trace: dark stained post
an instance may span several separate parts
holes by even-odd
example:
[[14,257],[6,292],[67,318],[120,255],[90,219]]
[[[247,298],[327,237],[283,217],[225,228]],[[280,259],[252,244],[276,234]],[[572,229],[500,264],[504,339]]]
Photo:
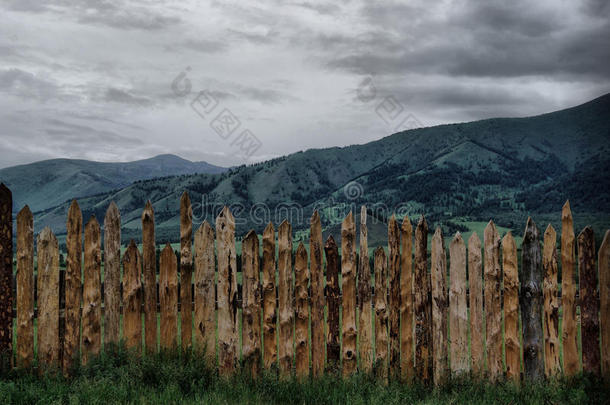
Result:
[[327,341],[327,366],[332,370],[336,370],[339,364],[340,349],[339,322],[340,293],[338,275],[339,270],[338,257],[338,248],[332,236],[329,236],[324,247],[325,251],[327,266],[326,277],[327,275],[327,281],[328,329],[326,343]]
[[520,368],[521,364],[520,349],[519,316],[519,285],[517,255],[517,246],[510,231],[504,237],[502,241],[503,270],[504,282],[504,318],[505,340],[506,366],[506,378],[516,383],[520,383]]
[[[401,248],[402,246],[401,259],[400,290],[400,359],[401,379],[403,382],[411,380],[414,375],[413,350],[413,263],[412,253],[413,245],[412,225],[410,219],[405,214],[401,228]],[[368,254],[366,260],[368,266]]]
[[441,228],[437,227],[433,236],[431,246],[431,280],[432,314],[433,372],[434,385],[440,385],[445,382],[447,378],[448,362],[448,343],[447,334],[448,326],[447,322],[448,302],[446,283],[446,254],[444,246],[444,240]]
[[101,293],[101,233],[99,223],[93,215],[85,226],[84,260],[85,266],[84,270],[83,289],[82,333],[82,358],[83,364],[86,364],[91,356],[99,355],[101,348],[101,304],[102,300]]
[[550,377],[558,375],[561,371],[559,355],[559,331],[558,327],[559,319],[559,303],[557,285],[557,279],[558,269],[556,243],[556,233],[553,227],[549,224],[544,234],[543,253],[543,257],[542,261],[543,265],[544,280],[543,284],[544,306],[545,319],[544,324],[545,352],[545,376]]
[[65,374],[78,356],[80,344],[80,331],[82,291],[81,283],[82,261],[82,224],[83,220],[81,211],[76,200],[73,200],[69,208],[66,228],[67,232],[66,237],[66,246],[67,254],[66,259],[65,282],[65,325],[63,353],[63,368]]
[[[242,241],[242,294],[243,298],[242,303],[243,318],[242,349],[244,365],[252,377],[258,377],[261,366],[261,289],[259,280],[260,276],[259,255],[260,255],[259,240],[255,231],[250,230]],[[310,364],[307,360],[307,368]],[[305,258],[305,268],[307,261]]]
[[599,308],[599,297],[597,291],[597,271],[595,263],[595,240],[594,233],[591,227],[587,226],[578,236],[578,253],[580,280],[581,331],[582,337],[582,348],[583,372],[596,375],[600,375],[600,371],[599,318],[598,314]]
[[398,223],[393,214],[388,223],[389,288],[389,370],[389,374],[392,379],[400,378],[400,275],[400,231]]
[[13,266],[12,235],[13,231],[12,218],[12,193],[4,184],[0,184],[0,357],[12,360],[13,299],[12,288]]
[[387,305],[388,301],[387,294],[387,287],[388,283],[387,276],[387,258],[383,248],[379,246],[374,253],[375,289],[375,371],[376,375],[384,384],[388,384],[388,320]]
[[142,223],[142,254],[143,280],[144,320],[145,346],[147,352],[154,353],[157,351],[157,271],[155,243],[155,225],[154,210],[150,200],[148,200],[143,211],[141,219]]
[[277,366],[277,354],[278,350],[277,337],[277,312],[276,289],[276,270],[275,247],[275,232],[273,224],[270,221],[263,233],[263,349],[263,363],[266,370]]
[[309,298],[308,291],[309,277],[307,263],[307,252],[302,242],[300,242],[297,249],[295,257],[295,311],[296,315],[295,326],[295,343],[296,349],[295,362],[296,376],[301,379],[309,376],[309,339],[308,335],[309,321]]
[[562,267],[562,294],[561,298],[562,312],[562,336],[563,358],[563,371],[566,376],[572,376],[576,374],[580,371],[580,354],[578,350],[578,339],[577,332],[578,328],[576,294],[577,284],[576,277],[575,254],[575,236],[573,226],[573,220],[569,202],[568,200],[564,205],[562,211],[561,257]]
[[192,303],[193,299],[192,292],[193,257],[192,252],[192,208],[190,199],[188,194],[185,190],[180,201],[180,241],[181,245],[180,264],[180,308],[181,340],[182,348],[186,350],[192,345]]
[[106,212],[104,223],[104,342],[105,348],[109,343],[119,344],[121,294],[120,289],[121,280],[120,263],[121,221],[119,210],[115,203],[111,202]]
[[294,291],[293,287],[292,248],[292,225],[285,220],[280,225],[278,229],[278,280],[279,336],[279,365],[280,377],[284,378],[289,377],[292,373],[294,350],[294,307],[293,303]]
[[599,250],[598,257],[598,267],[600,282],[600,317],[601,339],[601,367],[602,375],[607,383],[610,382],[610,230],[607,230]]
[[317,210],[314,211],[310,220],[310,263],[311,293],[311,353],[312,373],[313,377],[319,377],[324,373],[325,353],[325,330],[324,309],[325,305],[323,261],[323,242],[320,216]]
[[481,377],[484,371],[483,315],[482,274],[482,266],[481,243],[477,233],[473,232],[468,242],[468,277],[470,293],[469,295],[470,317],[472,372],[475,377]]
[[364,373],[371,374],[373,363],[373,342],[372,319],[373,319],[372,308],[371,273],[369,258],[367,235],[368,231],[366,223],[367,217],[366,207],[362,206],[361,210],[360,225],[359,256],[358,277],[358,294],[359,322],[358,330],[359,334],[359,350],[360,370]]
[[416,341],[415,360],[416,374],[420,381],[427,383],[432,379],[432,347],[431,324],[432,320],[431,309],[431,282],[427,267],[427,251],[428,227],[425,219],[422,215],[415,232],[415,261],[414,266],[415,281],[414,285],[415,297],[415,337]]
[[502,373],[502,333],[501,280],[500,257],[500,238],[494,223],[490,221],[484,231],[484,268],[485,292],[484,296],[485,302],[486,336],[486,343],[489,372],[492,381],[498,380]]

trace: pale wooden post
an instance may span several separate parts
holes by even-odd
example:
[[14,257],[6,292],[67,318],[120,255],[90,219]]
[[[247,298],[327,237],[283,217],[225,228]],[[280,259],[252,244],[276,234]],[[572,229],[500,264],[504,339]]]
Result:
[[177,258],[170,244],[168,242],[160,254],[159,267],[159,291],[160,313],[160,345],[162,349],[175,349],[177,346],[177,332],[178,322],[177,318],[178,306],[178,288],[177,265]]
[[409,381],[414,377],[413,346],[413,287],[412,256],[413,242],[412,227],[409,217],[405,216],[402,223],[401,230],[401,245],[402,249],[401,258],[400,291],[400,339],[401,377],[402,381]]
[[375,371],[377,376],[384,384],[388,384],[388,338],[387,289],[387,260],[385,252],[382,247],[378,247],[374,253],[375,290]]
[[264,354],[263,363],[265,368],[269,369],[277,365],[277,318],[276,285],[276,270],[275,247],[275,231],[271,221],[266,227],[263,233],[263,336]]
[[34,359],[34,251],[33,228],[33,216],[27,204],[17,215],[17,364],[21,367],[30,367]]
[[563,368],[565,376],[572,376],[580,372],[580,354],[578,350],[578,338],[577,334],[578,326],[577,314],[576,291],[577,282],[575,278],[577,274],[575,266],[575,236],[573,226],[573,220],[569,202],[567,200],[562,209],[561,262],[562,260],[562,295],[561,299],[562,311],[562,336],[563,358]]
[[324,309],[325,305],[323,261],[323,246],[321,222],[318,210],[314,211],[310,220],[310,262],[311,284],[311,352],[312,373],[313,377],[319,377],[324,373],[325,353],[325,332]]
[[279,354],[280,376],[285,378],[291,375],[294,352],[294,335],[293,337],[294,323],[293,286],[292,257],[292,227],[285,219],[280,225],[278,229],[278,271],[279,321],[280,325],[279,332]]
[[506,366],[506,377],[516,383],[520,382],[520,367],[521,363],[520,348],[519,315],[519,285],[517,255],[517,246],[512,235],[509,231],[504,237],[502,241],[503,270],[504,284],[504,318],[505,340]]
[[342,251],[341,260],[342,290],[342,369],[344,377],[348,377],[355,373],[357,369],[356,346],[357,335],[356,322],[356,262],[355,225],[351,210],[342,223],[341,234],[341,247]]
[[192,275],[193,267],[192,244],[192,208],[190,199],[186,191],[181,195],[180,206],[180,243],[181,247],[180,260],[180,312],[181,340],[182,348],[187,350],[192,344],[192,299]]
[[195,304],[195,340],[197,349],[202,350],[208,360],[216,365],[216,308],[215,277],[214,232],[208,221],[204,221],[195,233],[194,252],[195,256],[194,260],[195,268],[195,292],[194,296]]
[[121,219],[117,205],[113,202],[111,202],[106,212],[104,223],[104,345],[119,343],[121,293],[120,288],[121,279],[120,266]]
[[454,375],[464,374],[470,372],[470,362],[468,354],[468,332],[469,328],[468,319],[467,294],[466,267],[466,247],[461,235],[458,231],[451,242],[449,251],[450,255],[450,284],[449,295],[450,317],[450,329],[451,339],[450,343],[451,363],[451,370]]
[[83,220],[81,211],[76,200],[73,200],[68,211],[68,215],[66,227],[66,248],[67,252],[66,259],[65,282],[65,326],[63,346],[63,369],[65,373],[78,357],[80,344],[80,331],[82,291],[81,288],[82,256],[82,226]]
[[143,279],[143,289],[142,293],[144,302],[144,325],[145,343],[146,351],[153,353],[157,351],[157,298],[157,286],[155,238],[155,225],[154,210],[150,200],[148,200],[142,213],[142,253]]
[[359,322],[358,328],[359,338],[359,346],[360,366],[363,373],[371,373],[373,364],[373,348],[372,344],[373,340],[372,327],[372,306],[371,277],[368,248],[367,233],[367,216],[366,207],[362,205],[360,220],[360,244],[358,274],[358,294]]
[[58,243],[56,238],[49,227],[45,227],[37,237],[38,283],[38,360],[43,368],[51,368],[59,366],[59,282],[59,258]]
[[142,320],[141,316],[142,294],[141,272],[142,266],[142,258],[133,240],[132,239],[122,259],[123,269],[123,337],[127,348],[133,350],[137,353],[141,353],[142,337]]
[[296,319],[295,323],[296,367],[296,376],[302,379],[308,376],[309,372],[309,347],[308,343],[309,339],[308,335],[309,321],[309,298],[308,291],[309,277],[307,263],[307,252],[302,242],[300,242],[297,249],[295,259],[295,287]]
[[435,385],[440,385],[446,381],[447,377],[447,365],[448,346],[447,331],[448,327],[447,322],[448,301],[446,285],[446,254],[444,246],[443,235],[440,227],[437,227],[433,236],[431,246],[431,281],[432,311],[433,375]]
[[83,295],[82,328],[82,358],[83,364],[86,364],[91,356],[99,355],[101,348],[101,242],[101,235],[99,223],[93,215],[85,226],[84,261],[85,265],[84,272]]
[[481,242],[476,232],[473,232],[468,242],[468,264],[469,286],[470,327],[471,335],[471,347],[472,369],[474,375],[478,377],[482,376],[484,369],[483,317],[482,270]]
[[250,373],[253,378],[259,375],[261,363],[261,289],[259,280],[260,276],[259,260],[259,240],[255,231],[251,230],[245,237],[242,242],[242,268],[243,302],[242,306],[243,310],[243,319],[242,346],[244,363],[246,368]]
[[500,238],[494,223],[490,221],[484,231],[484,241],[485,257],[484,255],[485,292],[486,344],[488,363],[490,378],[494,381],[498,379],[502,374],[503,369],[502,358],[502,331],[501,327],[502,321],[501,292],[500,246]]

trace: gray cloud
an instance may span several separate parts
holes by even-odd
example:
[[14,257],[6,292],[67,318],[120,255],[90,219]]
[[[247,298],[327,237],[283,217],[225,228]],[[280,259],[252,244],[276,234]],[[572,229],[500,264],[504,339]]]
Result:
[[110,102],[129,104],[139,106],[149,106],[153,104],[153,101],[145,97],[136,96],[125,90],[114,88],[108,88],[105,93],[104,100]]

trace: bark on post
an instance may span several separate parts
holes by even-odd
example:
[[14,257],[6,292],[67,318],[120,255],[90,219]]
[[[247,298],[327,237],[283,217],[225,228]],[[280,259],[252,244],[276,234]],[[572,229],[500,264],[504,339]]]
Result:
[[427,267],[427,251],[428,227],[425,219],[422,215],[415,232],[415,259],[414,268],[415,280],[414,287],[415,295],[414,299],[415,305],[415,365],[417,377],[424,383],[428,383],[432,377],[432,347],[431,324],[432,319],[431,310],[431,293],[430,278]]
[[502,241],[503,270],[504,284],[504,318],[506,365],[506,377],[516,383],[520,382],[520,349],[519,316],[519,286],[517,256],[517,246],[512,235],[509,231],[505,236]]
[[137,353],[141,353],[142,335],[142,324],[141,313],[142,293],[141,272],[142,262],[141,255],[132,239],[124,254],[122,263],[123,267],[123,336],[127,348],[133,350]]
[[400,338],[401,378],[403,382],[411,380],[414,376],[413,349],[413,285],[412,262],[412,227],[409,217],[405,216],[402,223],[401,230],[401,244],[402,248],[401,259],[400,292]]
[[180,240],[181,244],[180,265],[180,308],[181,340],[182,348],[186,350],[192,345],[192,281],[193,262],[192,249],[192,212],[191,201],[186,191],[181,195],[180,206]]
[[608,383],[610,380],[610,230],[607,230],[599,250],[598,257],[598,268],[600,280],[600,311],[601,343],[601,365],[602,375]]
[[195,234],[194,250],[195,256],[194,262],[195,266],[195,298],[195,341],[197,350],[202,351],[208,360],[214,364],[216,363],[216,322],[215,309],[216,303],[215,280],[214,231],[208,222],[204,221]]
[[356,325],[356,265],[355,226],[351,210],[342,223],[341,236],[342,253],[341,258],[342,290],[342,367],[343,377],[348,377],[355,373],[357,368],[356,347],[357,332]]
[[243,302],[242,306],[243,310],[243,328],[242,337],[243,357],[246,368],[252,377],[257,377],[260,371],[261,361],[261,298],[259,256],[259,240],[255,231],[251,230],[242,241],[242,266]]
[[29,367],[32,363],[34,359],[34,252],[33,229],[33,216],[27,204],[17,215],[17,363],[19,367]]
[[451,358],[451,370],[454,375],[458,375],[468,373],[470,369],[470,360],[468,354],[468,318],[467,295],[466,268],[466,247],[460,233],[458,231],[451,242],[449,251],[450,255],[450,287],[449,294],[451,346],[450,354]]
[[326,343],[327,345],[327,367],[332,371],[336,370],[339,365],[340,348],[339,325],[339,317],[340,295],[338,276],[339,267],[338,262],[338,248],[331,234],[327,240],[324,247],[326,258],[327,267],[326,272],[326,290],[328,314],[327,321],[328,326]]
[[155,242],[155,227],[154,210],[150,200],[148,200],[143,211],[141,219],[142,223],[142,255],[143,277],[144,322],[145,344],[146,352],[153,353],[157,351],[157,278]]
[[270,222],[265,229],[263,233],[263,329],[264,359],[263,363],[265,368],[269,369],[277,365],[277,339],[276,332],[277,328],[276,277],[275,242],[275,231],[272,223]]
[[302,241],[297,248],[295,260],[295,290],[296,312],[295,337],[296,343],[296,376],[301,379],[307,377],[309,373],[309,347],[308,343],[309,313],[309,300],[308,291],[309,277],[307,263],[307,252]]
[[559,353],[559,338],[558,334],[559,310],[559,305],[557,285],[558,263],[557,265],[556,233],[553,227],[549,224],[544,234],[543,255],[542,261],[544,278],[543,285],[544,306],[545,320],[544,324],[545,352],[544,363],[545,361],[545,376],[552,377],[557,375],[561,372]]
[[501,376],[503,371],[502,356],[502,333],[501,280],[500,257],[500,238],[494,223],[490,221],[484,231],[484,247],[485,251],[484,262],[485,283],[484,287],[485,291],[484,297],[485,301],[486,335],[486,343],[489,372],[491,380],[495,381]]
[[399,226],[393,214],[388,223],[389,281],[389,342],[390,346],[389,351],[389,373],[391,378],[396,378],[400,377],[400,314],[400,233]]
[[160,315],[160,343],[161,349],[172,350],[177,347],[177,331],[178,323],[177,319],[178,305],[178,290],[177,261],[176,256],[170,244],[168,242],[160,254],[159,267],[159,289]]
[[580,355],[578,349],[577,335],[578,323],[577,317],[576,288],[577,284],[575,266],[575,236],[573,226],[573,221],[569,201],[565,202],[562,211],[561,259],[562,261],[562,295],[561,299],[562,309],[562,336],[563,358],[563,368],[565,376],[572,376],[576,374],[580,371]]
[[386,384],[388,383],[388,338],[387,289],[387,260],[385,252],[382,247],[378,247],[374,253],[375,289],[375,375]]
[[483,306],[482,283],[482,266],[481,243],[477,233],[473,232],[468,242],[468,269],[469,291],[470,324],[471,338],[471,347],[472,369],[474,375],[480,377],[484,371],[484,355],[483,332]]
[[38,360],[43,368],[51,368],[59,366],[59,258],[58,243],[56,237],[48,227],[45,227],[39,235],[37,239],[38,281]]
[[0,356],[9,360],[12,364],[12,341],[13,319],[13,295],[12,291],[13,263],[13,247],[12,200],[12,193],[4,184],[0,184]]
[[85,226],[84,260],[85,266],[84,270],[83,299],[82,326],[83,330],[82,335],[82,358],[83,364],[87,364],[90,357],[100,354],[101,344],[101,236],[99,223],[93,215]]
[[359,323],[358,327],[359,337],[359,354],[361,371],[368,374],[371,373],[373,364],[372,344],[373,340],[372,331],[372,305],[371,282],[371,277],[368,248],[367,234],[368,232],[366,223],[367,217],[366,207],[362,205],[360,220],[360,241],[358,275],[358,295]]
[[280,225],[278,229],[278,274],[279,310],[279,321],[280,325],[279,334],[279,353],[280,377],[286,378],[292,374],[292,364],[294,353],[293,339],[294,317],[293,294],[292,253],[292,227],[285,219]]
[[67,254],[66,259],[65,282],[65,325],[62,362],[64,373],[66,373],[78,357],[80,344],[80,332],[82,289],[81,288],[82,256],[82,224],[83,220],[81,211],[76,200],[73,200],[69,208],[66,229],[66,246]]
[[595,264],[595,239],[593,231],[591,227],[587,226],[578,236],[578,250],[580,281],[581,330],[582,338],[582,348],[583,372],[598,375],[600,374],[599,326],[599,298],[597,291],[597,270]]
[[107,210],[104,222],[104,345],[119,343],[121,293],[120,288],[121,279],[120,266],[121,219],[117,205],[112,201]]
[[435,385],[440,385],[447,379],[447,347],[448,343],[447,334],[447,316],[448,302],[446,284],[446,256],[441,228],[437,227],[434,235],[432,239],[431,250],[431,290],[432,298],[433,358],[434,381]]
[[319,377],[323,374],[324,369],[325,347],[325,325],[324,316],[325,298],[324,291],[323,252],[323,245],[321,223],[317,209],[312,215],[310,222],[310,260],[311,282],[311,340],[312,374],[314,378]]
[[520,300],[523,331],[523,349],[525,377],[530,380],[538,380],[544,376],[543,357],[543,339],[541,314],[542,310],[542,283],[541,252],[539,240],[539,231],[532,219],[528,218],[522,245],[522,265],[523,279]]
[[237,346],[238,342],[237,293],[237,275],[235,241],[235,219],[226,205],[216,219],[217,256],[218,264],[218,330],[219,352],[219,371],[221,375],[226,376],[234,372],[236,367],[238,352]]

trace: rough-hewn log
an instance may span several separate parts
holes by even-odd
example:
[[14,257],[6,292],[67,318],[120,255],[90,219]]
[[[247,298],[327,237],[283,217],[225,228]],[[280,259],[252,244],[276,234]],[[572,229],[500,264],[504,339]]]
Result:
[[[63,351],[62,360],[64,372],[67,372],[79,354],[80,340],[81,303],[82,297],[81,283],[82,261],[82,226],[83,220],[81,211],[76,200],[73,200],[69,208],[66,226],[66,249],[67,253],[66,258],[65,283],[65,327],[63,343]],[[85,355],[82,361],[86,361]]]
[[610,381],[610,230],[607,230],[599,250],[598,257],[598,268],[600,280],[600,317],[601,339],[601,365],[602,375],[606,381]]
[[0,357],[12,360],[12,340],[13,318],[13,295],[12,291],[13,263],[13,243],[12,204],[12,193],[4,184],[0,184]]
[[195,339],[196,349],[203,352],[208,360],[214,365],[216,361],[216,324],[215,307],[216,303],[215,282],[214,231],[208,222],[205,220],[195,233],[194,251],[195,257],[194,261],[195,265],[195,289],[194,293],[195,307],[194,315],[195,319]]
[[49,228],[45,227],[37,237],[38,285],[38,361],[43,368],[51,368],[59,366],[59,293],[59,259],[58,242],[55,236]]
[[371,373],[373,365],[373,355],[372,308],[371,275],[369,259],[367,235],[367,217],[366,206],[361,206],[360,227],[358,279],[358,295],[359,323],[358,327],[359,337],[359,350],[360,368],[363,373]]
[[405,215],[401,227],[401,248],[402,246],[401,259],[400,290],[400,339],[401,377],[402,381],[410,381],[414,376],[413,349],[413,285],[412,262],[412,251],[413,247],[412,236],[412,226],[409,218]]
[[561,298],[562,312],[562,336],[563,358],[563,371],[566,376],[572,376],[576,374],[580,371],[580,354],[578,348],[578,339],[577,332],[578,326],[577,313],[576,292],[577,284],[575,266],[575,236],[573,226],[573,220],[569,202],[567,200],[562,209],[561,262],[562,260],[562,294]]
[[181,246],[180,263],[180,281],[181,285],[180,292],[180,299],[181,305],[180,314],[181,336],[181,344],[183,349],[189,348],[192,344],[192,283],[193,260],[192,251],[192,208],[190,199],[186,191],[181,195],[180,206],[180,242]]
[[263,233],[263,334],[264,354],[263,363],[265,368],[269,369],[277,365],[277,336],[276,332],[277,328],[276,279],[275,238],[275,231],[271,221],[266,227]]
[[484,355],[483,332],[483,306],[482,283],[482,264],[481,243],[477,233],[473,232],[468,242],[468,268],[469,294],[471,345],[472,371],[475,376],[480,377],[484,371]]
[[342,369],[344,377],[350,376],[355,373],[357,368],[356,345],[357,336],[356,321],[356,265],[355,224],[351,210],[342,223],[341,234],[341,249],[342,301]]
[[219,353],[219,373],[225,376],[234,372],[236,367],[238,352],[238,341],[237,275],[235,241],[235,219],[226,205],[216,219],[217,256],[218,266],[218,331]]
[[526,378],[530,380],[537,380],[544,376],[543,355],[542,311],[542,283],[541,252],[539,238],[539,231],[532,219],[528,218],[522,245],[522,270],[523,278],[520,299],[523,334],[524,372]]
[[504,319],[505,341],[506,371],[506,377],[516,383],[520,382],[520,344],[519,319],[519,285],[517,255],[517,246],[512,235],[509,231],[504,237],[502,242],[504,297]]
[[324,310],[325,305],[324,284],[323,259],[323,243],[320,217],[317,209],[313,214],[310,220],[310,252],[311,294],[311,353],[312,373],[313,377],[320,377],[323,373],[324,369],[325,349],[325,333]]
[[99,355],[101,348],[101,239],[101,235],[99,223],[93,215],[85,226],[84,261],[83,303],[82,320],[82,358],[83,364],[86,364],[91,356]]
[[561,370],[560,366],[558,326],[559,318],[559,303],[557,285],[557,279],[558,269],[556,243],[556,232],[550,223],[544,233],[543,254],[542,260],[544,277],[543,284],[543,288],[545,323],[544,333],[545,345],[545,355],[544,359],[546,376],[551,377],[559,374]]
[[388,383],[388,338],[387,289],[387,260],[385,252],[382,247],[378,247],[374,253],[375,289],[375,375],[385,383]]
[[[255,231],[251,230],[245,237],[242,242],[243,306],[243,319],[242,346],[244,363],[246,368],[250,373],[253,378],[259,375],[261,363],[261,298],[259,256],[259,240]],[[307,262],[305,258],[305,267]]]
[[296,377],[303,378],[309,375],[309,347],[308,342],[309,338],[308,334],[309,322],[309,301],[308,290],[309,278],[307,262],[307,252],[302,242],[298,246],[295,258],[295,287],[296,319],[295,325],[296,365]]
[[160,345],[162,349],[175,349],[177,346],[177,332],[178,322],[177,318],[178,306],[178,297],[177,262],[176,256],[170,244],[168,242],[160,254],[159,267],[159,292],[160,314]]
[[34,359],[34,252],[33,229],[33,216],[27,204],[17,215],[17,365],[21,367],[29,367],[32,363]]
[[414,285],[415,319],[415,363],[416,375],[421,381],[425,383],[429,382],[432,377],[432,345],[431,324],[432,320],[431,309],[431,293],[430,278],[427,267],[427,251],[428,227],[425,219],[422,215],[415,232],[415,256],[414,267],[415,281]]
[[142,337],[142,320],[141,316],[142,288],[141,277],[142,259],[134,241],[132,239],[124,254],[122,262],[123,266],[123,337],[125,341],[126,347],[138,353],[141,351]]
[[493,221],[490,221],[484,231],[484,247],[485,253],[484,260],[485,294],[484,292],[485,306],[486,344],[489,374],[492,381],[497,380],[502,374],[503,369],[502,358],[502,325],[501,288],[500,247],[500,237]]
[[157,299],[156,257],[155,244],[155,227],[154,210],[150,200],[148,200],[143,211],[141,219],[142,223],[142,254],[143,280],[144,322],[145,346],[147,352],[156,352],[157,348]]
[[459,375],[469,372],[470,368],[470,360],[468,354],[468,318],[467,295],[466,266],[466,247],[461,235],[458,231],[451,242],[449,250],[450,256],[450,284],[449,295],[450,317],[449,317],[451,340],[450,342],[451,370],[454,375]]
[[599,298],[597,290],[597,270],[595,264],[595,240],[594,233],[591,227],[587,226],[578,236],[578,253],[580,281],[580,289],[579,293],[581,312],[582,357],[583,363],[583,372],[598,375],[600,374],[599,317]]
[[446,381],[448,364],[447,359],[448,355],[447,350],[448,343],[447,334],[448,328],[447,321],[448,301],[446,285],[446,255],[441,227],[437,227],[433,236],[431,246],[431,284],[432,306],[432,327],[433,359],[433,375],[435,385],[439,385]]
[[399,226],[393,214],[388,223],[388,249],[389,263],[388,267],[389,275],[389,362],[389,373],[391,378],[400,378],[400,274],[400,233]]
[[111,202],[106,212],[104,223],[104,344],[118,344],[119,340],[121,295],[120,290],[121,277],[120,268],[121,220],[119,210],[115,203]]
[[326,274],[326,289],[328,316],[327,319],[327,336],[326,340],[327,348],[327,367],[331,370],[336,370],[339,365],[340,347],[339,322],[340,293],[338,275],[339,270],[338,257],[338,248],[331,234],[327,240],[324,247],[327,265]]
[[278,287],[279,309],[279,367],[281,377],[287,377],[291,375],[294,352],[293,330],[294,326],[293,287],[292,260],[292,227],[285,219],[280,225],[278,229]]

